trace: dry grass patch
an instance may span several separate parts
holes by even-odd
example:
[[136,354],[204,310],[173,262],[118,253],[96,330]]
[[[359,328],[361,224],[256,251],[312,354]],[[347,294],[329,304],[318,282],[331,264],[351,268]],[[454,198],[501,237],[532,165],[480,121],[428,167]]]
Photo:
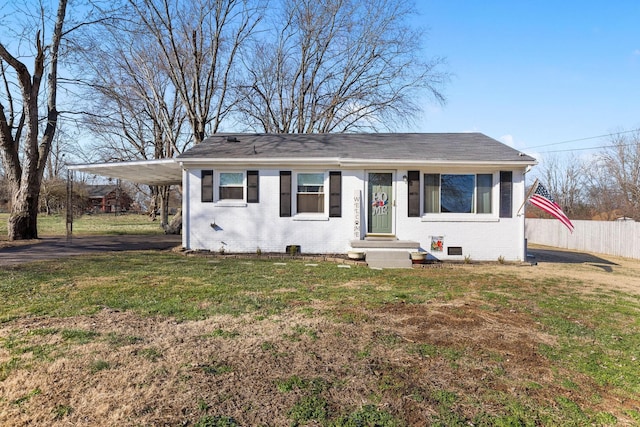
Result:
[[270,262],[224,260],[211,264],[205,259],[186,259],[176,255],[141,255],[137,254],[38,264],[29,269],[12,269],[12,281],[0,281],[4,295],[20,298],[0,325],[0,425],[237,425],[248,426],[317,425],[330,427],[364,425],[393,426],[410,425],[632,425],[640,423],[640,367],[637,362],[640,303],[637,295],[613,288],[602,291],[567,273],[551,275],[554,266],[462,265],[430,270],[378,271],[356,268],[347,271],[322,262],[311,270],[292,260],[285,270]]
[[[369,319],[365,322],[337,323],[323,317],[310,317],[292,310],[263,320],[250,316],[217,316],[201,321],[178,322],[168,319],[141,317],[131,313],[103,310],[95,315],[60,319],[21,319],[1,328],[0,336],[21,336],[27,346],[68,344],[51,359],[38,361],[27,351],[21,355],[19,364],[0,385],[1,401],[0,424],[31,425],[36,419],[40,425],[90,424],[95,425],[145,425],[194,423],[206,417],[228,417],[241,425],[289,425],[297,418],[305,425],[304,414],[315,417],[319,406],[325,410],[321,424],[343,419],[363,408],[399,423],[385,425],[420,425],[426,420],[444,420],[443,410],[452,410],[459,420],[503,415],[502,398],[516,395],[527,405],[554,408],[554,398],[563,397],[577,404],[605,412],[613,410],[607,391],[589,379],[559,368],[537,351],[540,344],[553,345],[555,338],[530,326],[530,317],[507,310],[488,312],[475,304],[432,303],[417,305],[398,303],[374,311],[353,307]],[[573,391],[562,386],[561,379],[565,376],[580,385]],[[75,331],[76,340],[64,340],[61,331]],[[9,351],[0,352],[0,361],[7,361]],[[595,394],[605,396],[597,403],[590,401]]]

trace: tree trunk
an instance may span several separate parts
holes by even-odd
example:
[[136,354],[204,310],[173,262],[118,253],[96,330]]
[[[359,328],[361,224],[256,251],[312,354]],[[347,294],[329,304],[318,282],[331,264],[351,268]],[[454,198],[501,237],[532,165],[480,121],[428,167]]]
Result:
[[[56,105],[57,87],[57,70],[59,49],[63,34],[63,25],[66,12],[67,0],[59,0],[58,8],[50,45],[45,44],[43,33],[38,30],[35,37],[36,52],[32,74],[26,65],[6,50],[5,46],[0,41],[0,59],[3,63],[2,79],[6,90],[11,87],[18,87],[22,106],[21,113],[14,109],[13,101],[9,102],[9,118],[4,111],[4,106],[0,104],[0,160],[8,178],[12,196],[12,205],[8,223],[8,240],[36,239],[38,235],[37,230],[37,217],[39,205],[39,197],[45,166],[50,153],[52,141],[56,131],[58,112]],[[44,75],[47,82],[46,101],[46,120],[41,136],[39,125],[39,103],[40,87]],[[9,80],[4,69],[5,64],[14,71],[17,83]],[[18,123],[14,123],[14,116],[22,117]],[[21,145],[25,146],[23,154],[19,153]]]
[[158,186],[158,194],[160,201],[160,217],[161,225],[164,229],[170,221],[168,219],[169,215],[169,199],[170,191],[169,193],[170,186]]
[[181,233],[182,223],[182,214],[181,209],[178,209],[176,215],[172,218],[171,222],[163,227],[165,232],[165,234],[179,234]]
[[150,186],[151,194],[151,198],[149,206],[148,214],[151,221],[156,221],[157,211],[158,186]]
[[39,202],[39,185],[28,185],[24,183],[13,192],[11,212],[8,221],[8,236],[10,241],[17,240],[38,239],[37,224],[37,217]]

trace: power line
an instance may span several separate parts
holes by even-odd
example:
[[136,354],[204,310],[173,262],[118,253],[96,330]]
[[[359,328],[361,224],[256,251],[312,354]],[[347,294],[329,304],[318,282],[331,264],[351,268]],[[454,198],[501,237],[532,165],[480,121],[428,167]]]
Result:
[[[635,132],[640,131],[640,129],[632,129],[634,130],[623,131],[601,135],[576,139],[546,144],[530,147],[525,148],[528,150],[545,147],[552,146],[560,145],[570,143],[602,138],[620,135]],[[559,151],[570,151],[585,150],[599,148],[605,148],[603,147],[594,147],[590,148],[574,149],[562,150]]]
[[[540,154],[553,153],[565,152],[580,151],[592,150],[610,148],[618,147],[623,146],[633,146],[639,143],[634,141],[629,143],[612,145],[611,144],[592,147],[579,148],[567,149],[556,150],[544,151],[539,152]],[[614,133],[610,135],[615,135]]]

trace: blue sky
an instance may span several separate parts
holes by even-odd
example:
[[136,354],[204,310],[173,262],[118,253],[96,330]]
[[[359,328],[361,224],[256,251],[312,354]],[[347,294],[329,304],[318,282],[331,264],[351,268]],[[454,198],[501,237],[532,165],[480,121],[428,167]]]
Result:
[[[482,132],[539,158],[553,151],[602,146],[608,141],[604,138],[558,144],[567,141],[640,128],[640,0],[583,1],[465,0],[418,0],[419,22],[428,29],[426,54],[447,57],[449,71],[455,74],[444,92],[449,102],[442,108],[425,100],[425,115],[414,130],[428,132]],[[580,150],[559,156],[586,155],[594,150]]]
[[[586,139],[601,135],[640,128],[640,0],[415,0],[419,15],[415,24],[427,28],[425,54],[446,57],[448,62],[446,69],[454,75],[444,91],[448,101],[443,107],[424,100],[424,115],[414,127],[397,130],[425,132],[481,132],[543,160],[550,152],[603,146],[607,143],[606,138]],[[596,150],[579,150],[557,154],[571,156],[588,156]]]

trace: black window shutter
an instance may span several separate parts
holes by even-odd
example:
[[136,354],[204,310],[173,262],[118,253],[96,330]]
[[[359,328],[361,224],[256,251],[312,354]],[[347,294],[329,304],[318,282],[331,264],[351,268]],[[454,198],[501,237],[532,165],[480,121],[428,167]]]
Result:
[[208,202],[213,202],[213,170],[201,170],[201,202],[205,203]]
[[420,217],[420,175],[419,171],[408,171],[408,217]]
[[341,172],[337,171],[329,172],[329,193],[329,217],[341,217]]
[[512,206],[513,192],[512,188],[513,186],[512,179],[513,171],[500,171],[500,218],[511,218],[513,209]]
[[247,203],[259,203],[259,172],[256,170],[247,171]]
[[280,217],[291,217],[291,184],[292,182],[291,171],[280,171]]

